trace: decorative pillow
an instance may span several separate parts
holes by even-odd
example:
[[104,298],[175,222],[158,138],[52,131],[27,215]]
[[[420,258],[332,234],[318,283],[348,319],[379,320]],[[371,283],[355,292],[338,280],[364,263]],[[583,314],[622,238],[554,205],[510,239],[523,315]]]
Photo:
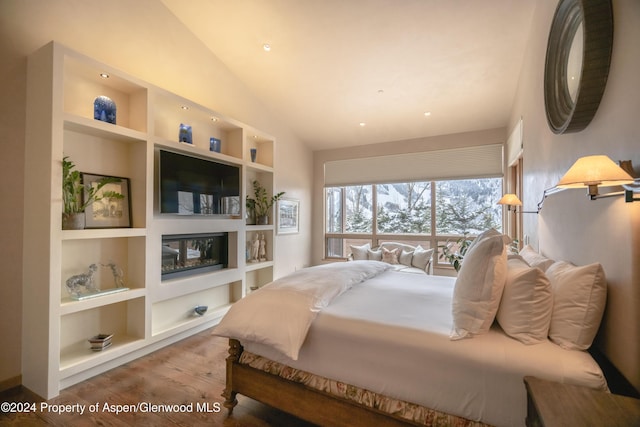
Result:
[[399,263],[406,266],[411,267],[412,263],[412,259],[414,255],[414,251],[408,251],[402,250],[399,257]]
[[465,256],[455,284],[452,303],[453,329],[450,339],[459,339],[487,332],[495,318],[506,279],[506,273],[507,257],[504,236],[499,234],[485,237],[478,242]]
[[543,271],[538,268],[529,266],[521,257],[517,256],[508,259],[506,281],[502,296],[496,316],[498,322],[506,334],[526,344],[536,344],[547,340],[553,306],[553,302],[550,282]]
[[387,248],[382,248],[382,261],[391,264],[397,264],[399,263],[398,259],[398,255],[399,249],[397,248],[391,250],[385,249]]
[[412,261],[412,266],[426,271],[427,268],[432,258],[435,249],[427,249],[429,250],[424,249],[420,246],[417,246],[414,251]]
[[590,347],[597,332],[605,309],[607,286],[603,267],[598,263],[578,267],[564,261],[559,261],[550,266],[546,273],[550,281],[553,295],[553,308],[549,333],[550,339],[557,344],[566,349],[585,350]]
[[355,246],[351,245],[350,248],[352,252],[353,258],[353,260],[368,260],[368,250],[370,249],[370,245],[371,244],[367,243],[365,245],[359,246]]
[[375,250],[369,249],[368,252],[368,258],[369,260],[382,261],[382,251],[380,250]]
[[545,257],[534,250],[530,245],[525,245],[519,254],[531,267],[539,267],[544,273],[554,262],[554,261]]

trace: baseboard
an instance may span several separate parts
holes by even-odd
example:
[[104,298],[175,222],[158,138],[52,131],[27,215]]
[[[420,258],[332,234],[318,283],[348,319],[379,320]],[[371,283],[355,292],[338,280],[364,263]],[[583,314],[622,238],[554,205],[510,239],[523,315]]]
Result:
[[3,392],[21,385],[22,383],[22,377],[23,376],[19,375],[18,376],[10,378],[0,381],[0,392]]

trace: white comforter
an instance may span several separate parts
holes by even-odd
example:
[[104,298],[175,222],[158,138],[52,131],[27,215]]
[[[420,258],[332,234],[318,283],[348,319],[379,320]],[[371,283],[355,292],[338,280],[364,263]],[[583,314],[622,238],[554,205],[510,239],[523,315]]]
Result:
[[355,261],[348,263],[333,263],[300,270],[275,281],[235,303],[214,331],[214,334],[238,339],[242,341],[259,342],[271,347],[292,359],[297,361],[299,350],[316,315],[336,298],[354,285],[373,277],[391,268],[389,264],[376,261]]
[[[607,386],[599,367],[586,352],[565,350],[550,342],[527,346],[507,336],[495,325],[488,334],[454,342],[448,338],[452,328],[451,301],[455,279],[451,278],[387,271],[355,285],[335,299],[319,313],[311,325],[296,360],[268,343],[262,336],[250,339],[225,331],[216,330],[219,335],[239,338],[247,350],[296,368],[440,411],[500,426],[523,426],[526,413],[526,395],[522,377],[528,375],[605,390]],[[288,329],[286,323],[278,327]]]

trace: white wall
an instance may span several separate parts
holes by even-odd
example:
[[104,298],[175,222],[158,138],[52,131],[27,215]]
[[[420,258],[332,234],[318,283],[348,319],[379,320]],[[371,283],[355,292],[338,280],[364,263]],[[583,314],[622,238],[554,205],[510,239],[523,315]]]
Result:
[[[538,2],[509,129],[522,115],[524,130],[524,179],[523,210],[534,210],[542,195],[543,189],[553,187],[578,157],[594,154],[606,154],[614,160],[631,159],[640,173],[640,57],[638,46],[640,38],[640,3],[636,0],[613,0],[614,16],[614,42],[611,66],[606,89],[597,113],[590,125],[581,132],[557,136],[551,132],[546,122],[543,93],[543,74],[548,33],[557,1]],[[640,389],[640,203],[626,204],[619,198],[589,201],[584,190],[569,190],[547,197],[540,215],[524,214],[524,232],[533,245],[552,258],[568,260],[578,265],[599,262],[603,264],[609,285],[608,306],[598,345],[636,387]]]
[[23,262],[37,269],[37,260],[22,257],[22,188],[23,180],[26,77],[26,56],[48,42],[55,40],[95,59],[255,127],[276,137],[277,191],[286,191],[287,195],[301,200],[301,234],[278,237],[276,277],[310,263],[311,182],[312,152],[293,135],[285,124],[266,109],[227,68],[157,0],[112,0],[100,3],[82,0],[0,0],[0,82],[2,93],[0,97],[0,129],[2,152],[0,156],[1,196],[5,208],[0,210],[0,270],[2,274],[0,291],[0,390],[14,384],[20,374],[22,298],[21,286]]

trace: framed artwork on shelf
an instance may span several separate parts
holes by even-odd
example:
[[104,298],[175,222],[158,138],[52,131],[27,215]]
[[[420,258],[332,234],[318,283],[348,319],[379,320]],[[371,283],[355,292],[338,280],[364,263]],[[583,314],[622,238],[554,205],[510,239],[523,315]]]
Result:
[[130,183],[128,178],[106,176],[86,173],[82,173],[82,181],[85,187],[85,201],[90,191],[95,192],[94,201],[86,206],[85,211],[85,219],[86,223],[85,228],[126,228],[131,227],[130,194],[129,188]]
[[277,234],[293,234],[299,232],[299,200],[287,198],[282,198],[278,200],[277,213]]

